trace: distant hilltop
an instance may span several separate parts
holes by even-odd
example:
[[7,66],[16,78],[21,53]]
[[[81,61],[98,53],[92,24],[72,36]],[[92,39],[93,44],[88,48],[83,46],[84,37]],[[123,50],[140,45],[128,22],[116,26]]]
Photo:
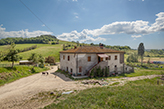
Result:
[[42,35],[40,36],[28,38],[18,37],[12,38],[14,37],[10,38],[11,37],[0,39],[0,45],[7,45],[13,43],[18,44],[33,43],[39,43],[48,44],[50,40],[51,41],[57,41],[59,40],[55,37],[57,36],[49,35]]

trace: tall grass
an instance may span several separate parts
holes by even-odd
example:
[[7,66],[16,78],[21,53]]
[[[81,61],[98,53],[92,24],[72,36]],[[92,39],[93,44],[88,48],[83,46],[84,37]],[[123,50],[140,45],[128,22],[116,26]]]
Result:
[[130,108],[137,109],[137,108],[144,109],[156,109],[154,108],[160,109],[164,108],[164,96],[163,89],[164,91],[164,86],[156,84],[157,78],[153,79],[150,79],[140,80],[132,82],[130,82],[124,86],[113,87],[107,86],[109,87],[100,87],[84,90],[77,94],[74,94],[70,96],[65,100],[64,100],[57,104],[53,103],[50,105],[45,107],[44,109],[78,109],[104,109],[132,109]]
[[5,84],[8,83],[9,83],[16,80],[21,78],[24,77],[37,73],[41,72],[42,71],[47,70],[47,68],[41,68],[37,67],[33,68],[36,70],[34,71],[31,70],[33,66],[26,66],[20,65],[22,66],[14,66],[13,70],[11,67],[4,68],[0,68],[0,86]]

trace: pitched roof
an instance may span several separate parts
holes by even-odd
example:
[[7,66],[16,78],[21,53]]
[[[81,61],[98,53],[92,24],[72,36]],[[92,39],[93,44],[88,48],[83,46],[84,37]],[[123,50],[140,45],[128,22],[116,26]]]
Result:
[[75,49],[71,49],[62,51],[59,53],[126,53],[123,51],[121,51],[110,49],[103,47],[103,49],[98,46],[82,46]]

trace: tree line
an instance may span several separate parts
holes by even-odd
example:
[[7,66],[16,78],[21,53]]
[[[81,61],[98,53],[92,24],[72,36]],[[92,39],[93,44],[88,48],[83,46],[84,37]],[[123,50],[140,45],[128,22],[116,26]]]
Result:
[[[132,49],[128,46],[115,46],[107,45],[103,44],[103,46],[110,49],[119,50],[129,50]],[[102,43],[96,44],[92,43],[89,45],[94,46],[98,46]]]
[[152,49],[148,52],[161,55],[164,55],[164,50],[160,50]]
[[6,45],[14,43],[17,44],[32,43],[38,43],[47,44],[51,41],[57,41],[58,43],[58,39],[54,36],[50,35],[42,35],[40,36],[28,38],[17,37],[13,38],[5,38],[0,40],[0,45]]
[[23,48],[25,49],[17,49],[18,53],[27,51],[32,50],[37,48],[37,45],[32,45],[34,46]]

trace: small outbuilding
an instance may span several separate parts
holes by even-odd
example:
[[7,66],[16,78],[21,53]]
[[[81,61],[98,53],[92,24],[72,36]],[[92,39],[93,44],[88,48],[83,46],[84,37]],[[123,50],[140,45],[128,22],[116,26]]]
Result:
[[26,60],[20,60],[19,63],[19,65],[32,65],[33,63],[33,62]]

